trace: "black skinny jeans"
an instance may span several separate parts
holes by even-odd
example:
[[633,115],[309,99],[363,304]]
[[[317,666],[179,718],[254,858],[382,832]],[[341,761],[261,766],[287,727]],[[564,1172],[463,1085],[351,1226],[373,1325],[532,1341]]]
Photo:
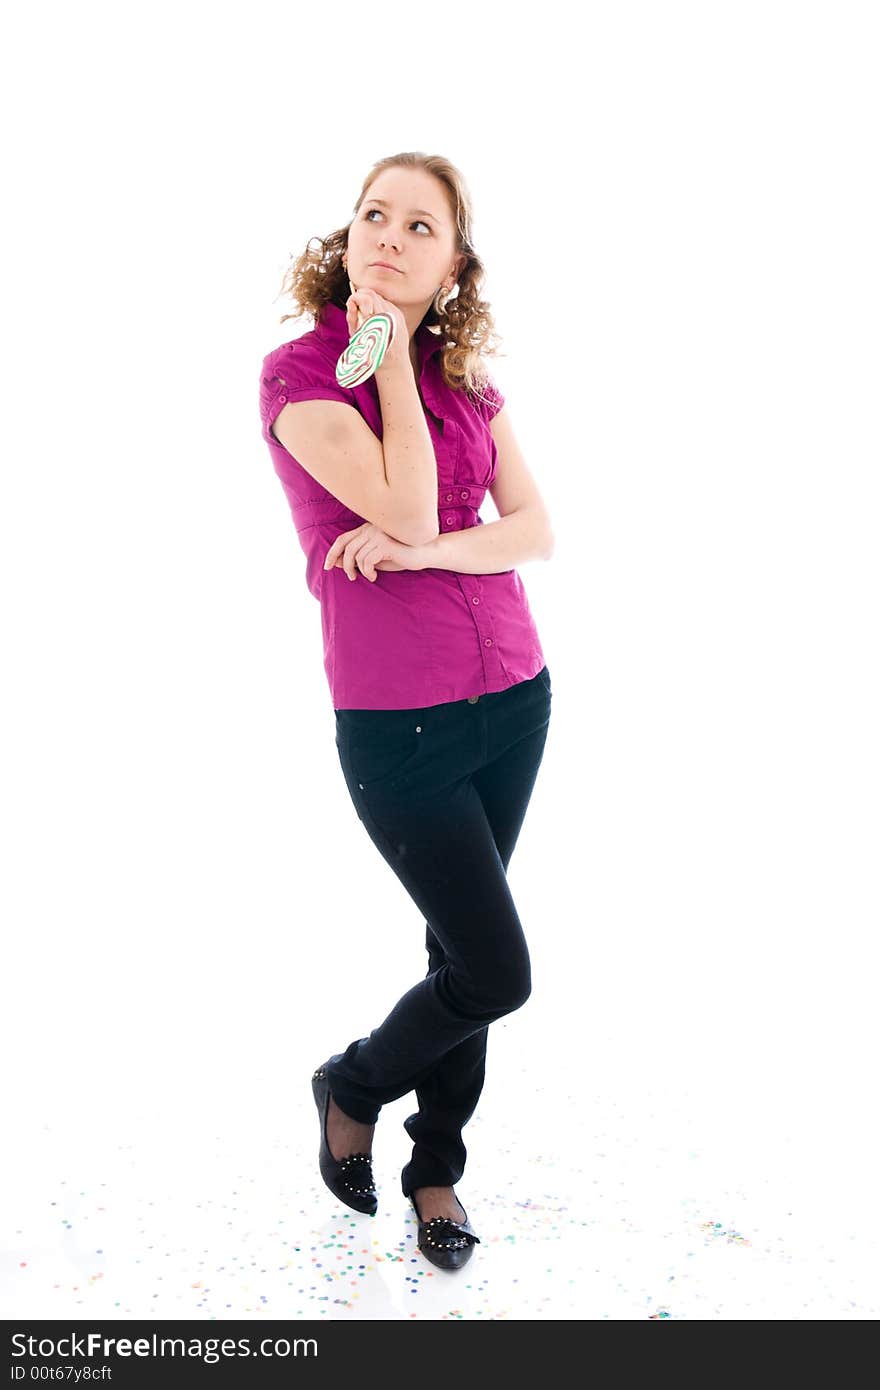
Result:
[[333,1099],[348,1116],[369,1125],[377,1121],[381,1106],[415,1090],[420,1109],[403,1123],[414,1144],[412,1158],[401,1174],[404,1196],[425,1185],[454,1186],[462,1176],[467,1154],[461,1131],[474,1112],[484,1083],[488,1024],[520,1007],[531,994],[530,955],[506,875],[542,759],[550,721],[551,681],[546,665],[536,676],[500,692],[417,709],[391,710],[336,709],[336,744],[349,793],[368,834],[427,919],[428,974],[401,997],[382,1024],[325,1063]]

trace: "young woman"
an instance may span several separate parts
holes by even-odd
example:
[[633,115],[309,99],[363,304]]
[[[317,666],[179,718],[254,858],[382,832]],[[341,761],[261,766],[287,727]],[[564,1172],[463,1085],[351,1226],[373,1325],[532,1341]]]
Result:
[[[542,759],[550,718],[551,680],[516,563],[552,555],[551,521],[517,444],[503,397],[482,363],[481,350],[494,330],[488,304],[479,297],[484,268],[471,242],[471,203],[461,174],[444,158],[403,153],[378,162],[365,182],[350,223],[301,256],[289,273],[291,295],[316,321],[312,330],[274,350],[264,359],[260,395],[262,429],[308,559],[307,584],[321,604],[325,669],[335,711],[337,748],[347,789],[368,835],[426,918],[427,975],[402,996],[379,1026],[318,1066],[311,1079],[321,1123],[320,1171],[331,1192],[356,1211],[374,1214],[377,1202],[371,1164],[372,1134],[382,1106],[414,1090],[419,1109],[404,1122],[414,1148],[401,1180],[418,1218],[418,1248],[444,1269],[463,1266],[479,1239],[453,1189],[465,1170],[463,1128],[474,1112],[484,1081],[488,1026],[525,1003],[531,990],[529,952],[506,874]],[[374,312],[392,317],[393,334],[380,367],[359,386],[340,387],[334,366],[361,321]],[[501,518],[484,525],[478,511],[488,490]],[[375,931],[366,932],[366,949],[382,948]]]

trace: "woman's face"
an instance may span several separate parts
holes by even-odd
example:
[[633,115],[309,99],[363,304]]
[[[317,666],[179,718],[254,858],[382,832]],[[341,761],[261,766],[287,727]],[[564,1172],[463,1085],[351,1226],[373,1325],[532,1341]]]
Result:
[[[348,231],[347,270],[350,281],[359,288],[370,288],[401,307],[420,308],[420,319],[442,284],[451,289],[467,257],[455,253],[456,237],[445,185],[424,170],[394,167],[383,170],[370,186]],[[374,264],[377,260],[386,262],[394,269],[384,269]]]

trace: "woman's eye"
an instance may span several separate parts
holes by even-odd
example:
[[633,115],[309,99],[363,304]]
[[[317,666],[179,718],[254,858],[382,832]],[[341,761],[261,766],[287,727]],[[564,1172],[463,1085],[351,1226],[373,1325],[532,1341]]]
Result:
[[[365,220],[370,220],[372,213],[377,213],[382,211],[377,208],[372,208],[367,210],[365,216]],[[423,225],[430,234],[431,230],[425,222],[419,219],[411,225]]]

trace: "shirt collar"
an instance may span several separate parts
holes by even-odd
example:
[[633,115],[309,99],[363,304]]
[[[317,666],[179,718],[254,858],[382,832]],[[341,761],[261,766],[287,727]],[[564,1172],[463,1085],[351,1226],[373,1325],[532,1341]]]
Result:
[[[346,311],[330,301],[323,307],[320,317],[316,320],[314,332],[328,345],[336,357],[340,355],[350,340]],[[429,357],[444,346],[443,336],[432,332],[424,321],[416,329],[415,338],[420,376]]]

